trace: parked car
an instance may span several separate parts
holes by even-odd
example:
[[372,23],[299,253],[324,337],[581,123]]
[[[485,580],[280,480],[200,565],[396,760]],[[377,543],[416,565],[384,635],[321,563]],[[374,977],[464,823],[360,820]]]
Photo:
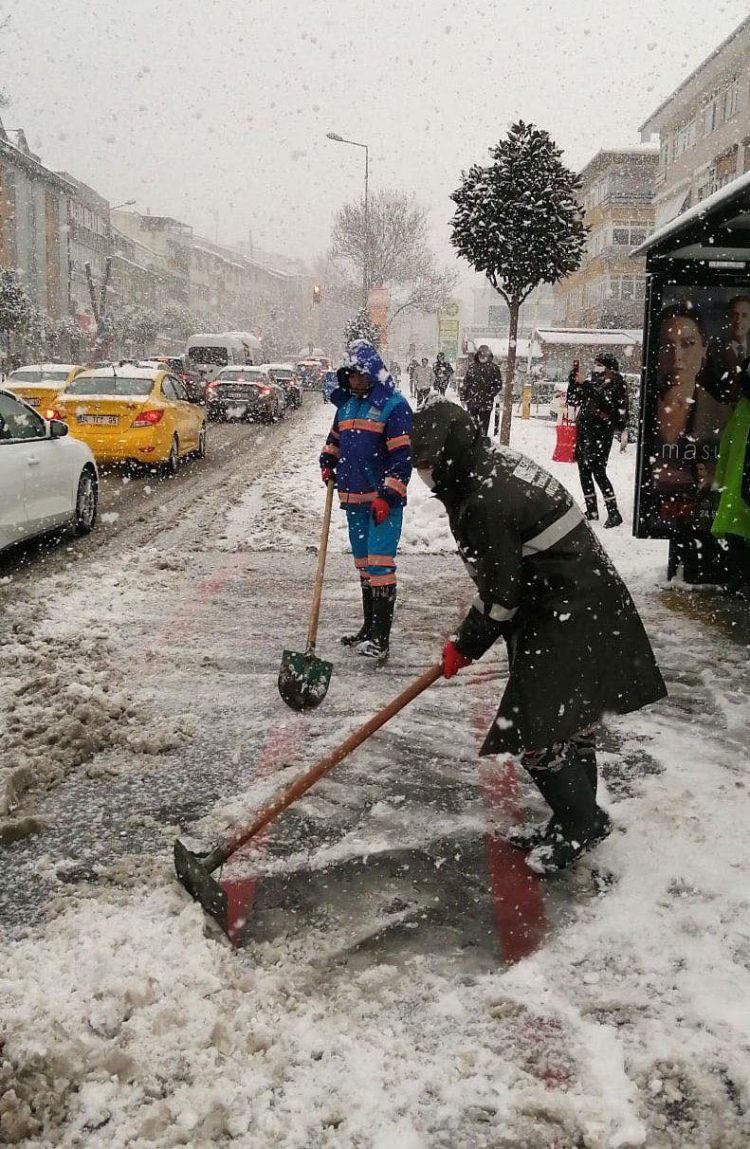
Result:
[[48,418],[53,410],[55,397],[83,370],[82,366],[73,364],[48,364],[43,364],[23,366],[13,371],[5,382],[4,386]]
[[69,435],[66,423],[46,419],[8,389],[0,389],[0,550],[36,535],[71,524],[79,535],[88,534],[95,526],[98,501],[98,474],[93,454],[87,445]]
[[151,465],[164,464],[170,474],[176,473],[181,458],[192,453],[204,459],[206,451],[206,417],[204,411],[188,401],[187,394],[179,379],[159,367],[140,367],[130,363],[81,372],[58,399],[55,416],[67,423],[72,435],[88,444],[99,463],[136,462]]
[[261,369],[266,371],[273,380],[280,384],[284,391],[287,408],[295,410],[301,408],[303,397],[302,389],[293,364],[286,363],[267,363],[261,365]]
[[221,370],[215,380],[207,385],[207,412],[210,420],[237,420],[277,422],[286,412],[286,392],[280,383],[274,380],[264,367],[249,367],[230,366]]

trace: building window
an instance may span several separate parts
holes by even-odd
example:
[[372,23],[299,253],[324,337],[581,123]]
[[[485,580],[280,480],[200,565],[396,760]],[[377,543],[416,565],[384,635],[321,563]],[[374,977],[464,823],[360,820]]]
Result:
[[715,183],[717,189],[723,187],[734,179],[737,175],[738,157],[738,149],[735,147],[728,153],[716,159],[716,168]]
[[716,189],[714,168],[711,167],[699,177],[696,193],[697,203],[711,195]]
[[734,77],[730,82],[724,93],[724,120],[727,121],[733,118],[737,113],[739,106],[740,84],[739,77]]
[[612,238],[613,245],[631,248],[639,246],[647,237],[649,229],[640,221],[615,221],[613,225]]
[[715,94],[706,105],[702,113],[703,129],[703,135],[711,134],[719,125],[719,96]]
[[501,306],[491,306],[488,307],[488,327],[492,330],[497,331],[503,328],[505,316],[507,312],[505,308]]

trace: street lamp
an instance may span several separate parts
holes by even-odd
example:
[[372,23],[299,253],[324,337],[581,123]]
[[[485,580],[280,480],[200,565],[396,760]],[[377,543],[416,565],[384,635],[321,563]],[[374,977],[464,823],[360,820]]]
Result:
[[369,294],[369,198],[368,194],[369,180],[369,149],[367,144],[345,139],[335,132],[327,132],[327,138],[335,142],[339,142],[364,149],[365,153],[365,180],[364,213],[365,238],[364,249],[363,290],[363,306],[366,310]]
[[138,201],[134,199],[132,199],[116,205],[115,205],[110,208],[110,211],[114,211],[124,207],[134,206]]

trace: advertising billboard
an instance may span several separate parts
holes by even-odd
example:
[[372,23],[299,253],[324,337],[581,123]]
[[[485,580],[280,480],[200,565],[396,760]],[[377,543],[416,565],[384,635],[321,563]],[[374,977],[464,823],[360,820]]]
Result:
[[460,303],[455,300],[450,300],[446,305],[445,309],[438,314],[438,350],[445,353],[447,361],[455,365],[459,354],[460,315]]
[[722,433],[740,398],[740,367],[750,354],[750,288],[738,285],[684,284],[670,282],[661,289],[657,310],[652,313],[642,412],[643,421],[638,482],[637,535],[658,538],[710,531],[720,495],[713,487]]

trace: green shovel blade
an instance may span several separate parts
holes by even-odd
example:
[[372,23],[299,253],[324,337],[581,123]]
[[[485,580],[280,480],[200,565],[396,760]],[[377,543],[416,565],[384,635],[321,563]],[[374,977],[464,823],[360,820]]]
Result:
[[284,651],[282,658],[278,679],[278,690],[285,703],[293,709],[299,711],[313,709],[321,703],[327,694],[333,669],[332,664],[307,653]]

